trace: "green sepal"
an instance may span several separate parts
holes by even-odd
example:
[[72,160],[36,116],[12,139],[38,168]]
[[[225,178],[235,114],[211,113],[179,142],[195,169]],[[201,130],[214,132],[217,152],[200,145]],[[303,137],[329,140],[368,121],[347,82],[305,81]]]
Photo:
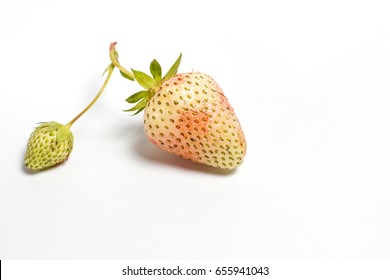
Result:
[[110,71],[114,69],[115,67],[115,65],[111,63],[112,64],[109,64],[102,74],[103,77],[105,73]]
[[178,67],[179,68],[182,56],[181,52],[178,58],[168,71],[165,75],[163,79],[164,80],[168,79],[176,75],[178,71]]
[[146,74],[140,71],[137,71],[133,69],[131,69],[134,75],[135,79],[141,86],[147,90],[153,89],[156,85],[155,81],[153,78]]
[[143,111],[145,107],[141,108],[134,113],[133,116],[137,115],[138,114]]
[[38,123],[41,124],[36,128],[46,128],[46,130],[50,132],[54,130],[56,130],[60,127],[63,126],[63,125],[57,122],[53,121],[49,122],[42,122]]
[[51,131],[56,130],[57,132],[57,142],[62,142],[69,139],[69,140],[73,141],[73,135],[69,128],[69,127],[66,126],[57,122],[52,121],[50,122],[43,122],[36,128],[44,128],[48,131],[51,132]]
[[150,71],[153,77],[157,84],[158,83],[161,81],[162,77],[162,70],[160,65],[156,59],[155,59],[151,62],[150,67]]
[[122,76],[123,77],[129,80],[134,81],[134,78],[128,75],[122,71],[120,71],[120,73]]
[[143,99],[133,107],[127,110],[124,110],[124,112],[138,111],[136,112],[139,113],[138,110],[142,110],[141,111],[145,108],[147,104],[150,99],[146,97],[146,98]]
[[135,93],[126,99],[126,102],[131,103],[135,103],[141,99],[144,98],[150,94],[148,91],[140,91],[136,93]]
[[67,140],[73,141],[73,135],[69,128],[63,125],[61,125],[57,130],[57,142],[59,142],[59,143],[64,141]]

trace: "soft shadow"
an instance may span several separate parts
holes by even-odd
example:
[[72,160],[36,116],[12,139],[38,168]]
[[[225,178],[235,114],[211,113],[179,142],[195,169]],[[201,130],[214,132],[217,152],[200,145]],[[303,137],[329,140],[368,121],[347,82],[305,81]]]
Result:
[[[147,138],[145,134],[143,129],[143,125],[139,125],[136,130],[132,137],[132,150],[143,159],[158,164],[175,166],[175,167],[191,171],[201,172],[216,175],[223,176],[227,176],[233,174],[235,170],[220,169],[215,167],[209,166],[202,164],[196,163],[190,160],[179,157],[175,155],[161,150],[150,142]],[[134,137],[135,134],[138,137]]]
[[21,166],[20,164],[22,170],[25,174],[32,175],[39,173],[39,171],[35,171],[30,169],[26,167],[22,159],[21,164]]

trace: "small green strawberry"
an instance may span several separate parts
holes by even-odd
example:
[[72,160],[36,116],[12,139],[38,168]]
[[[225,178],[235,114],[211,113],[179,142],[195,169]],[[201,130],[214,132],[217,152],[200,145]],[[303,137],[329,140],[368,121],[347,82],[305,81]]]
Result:
[[56,122],[45,122],[38,126],[32,133],[29,139],[24,159],[25,165],[32,170],[41,170],[61,163],[67,160],[73,148],[73,135],[68,126],[66,126]]
[[124,77],[131,80],[135,80],[145,89],[130,96],[126,101],[130,103],[136,103],[136,105],[128,110],[137,114],[144,110],[144,131],[151,142],[161,149],[187,159],[200,163],[224,169],[234,169],[243,162],[246,151],[246,142],[244,134],[238,119],[223,92],[214,79],[203,73],[196,72],[177,74],[178,69],[181,59],[181,55],[163,78],[161,67],[157,61],[153,60],[150,66],[151,76],[137,70],[127,71],[118,63],[115,43],[111,46],[115,55],[111,55],[112,63],[118,67]]
[[67,160],[73,149],[73,135],[70,129],[73,124],[85,113],[87,112],[98,99],[103,92],[115,68],[114,64],[110,64],[106,69],[104,73],[108,72],[105,82],[95,97],[85,109],[81,112],[67,124],[63,125],[57,122],[45,122],[35,128],[28,141],[24,161],[26,167],[32,170],[38,171],[46,169],[59,164]]

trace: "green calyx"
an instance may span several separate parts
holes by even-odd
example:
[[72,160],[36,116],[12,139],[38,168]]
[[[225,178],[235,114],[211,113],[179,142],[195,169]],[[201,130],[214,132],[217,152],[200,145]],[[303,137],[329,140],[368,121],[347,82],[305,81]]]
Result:
[[132,69],[131,70],[134,76],[134,79],[145,89],[133,94],[125,100],[127,102],[132,104],[136,103],[137,104],[124,112],[135,112],[134,115],[135,115],[143,111],[149,101],[155,93],[155,89],[159,87],[164,81],[176,75],[181,61],[182,54],[181,53],[177,59],[165,75],[162,78],[162,69],[160,65],[156,59],[153,60],[150,65],[150,70],[151,76],[143,72]]
[[57,136],[57,143],[60,143],[67,140],[71,140],[73,143],[73,135],[71,131],[69,126],[61,124],[57,122],[52,121],[50,122],[45,122],[40,124],[37,128],[38,129],[46,128],[45,129],[49,132],[57,130],[56,138]]
[[127,98],[126,101],[131,104],[136,104],[128,110],[123,110],[126,112],[134,112],[134,116],[135,115],[143,111],[146,106],[155,93],[156,88],[157,88],[165,81],[171,78],[177,74],[180,64],[182,55],[181,53],[174,63],[168,71],[163,77],[162,74],[162,69],[160,65],[155,58],[150,64],[150,70],[151,76],[143,72],[132,69],[131,68],[131,72],[127,70],[122,66],[120,64],[118,60],[118,54],[115,48],[116,43],[112,43],[111,46],[110,57],[113,65],[118,68],[122,76],[127,79],[133,81],[133,80],[137,81],[139,85],[143,87],[143,91],[138,91]]

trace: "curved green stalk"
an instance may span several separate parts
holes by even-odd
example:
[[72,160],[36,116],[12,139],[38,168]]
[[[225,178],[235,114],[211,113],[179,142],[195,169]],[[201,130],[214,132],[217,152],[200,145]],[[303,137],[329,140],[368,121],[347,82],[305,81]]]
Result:
[[114,42],[110,44],[110,54],[109,54],[112,64],[116,66],[114,67],[117,67],[122,75],[123,76],[128,79],[134,81],[134,74],[126,69],[119,63],[118,58],[118,54],[115,48],[115,46],[117,43],[118,42]]
[[106,79],[103,84],[101,88],[93,100],[87,105],[83,111],[82,111],[67,124],[66,126],[69,128],[84,114],[92,107],[101,95],[102,94],[110,79],[114,69],[116,68],[112,62],[106,69],[105,72],[108,72]]

